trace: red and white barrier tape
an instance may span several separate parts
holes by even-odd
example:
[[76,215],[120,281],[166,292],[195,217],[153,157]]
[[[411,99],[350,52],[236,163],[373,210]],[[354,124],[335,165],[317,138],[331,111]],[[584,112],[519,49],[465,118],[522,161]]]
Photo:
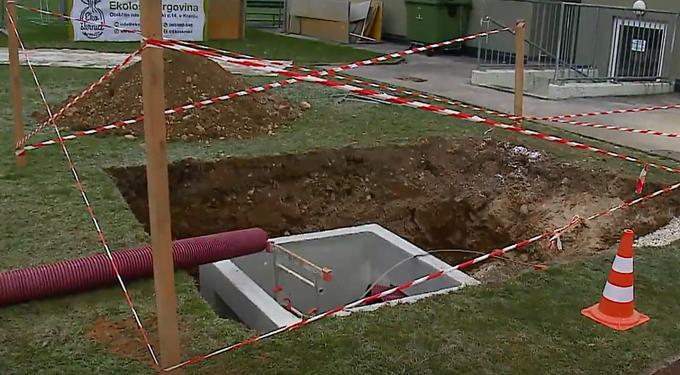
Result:
[[638,178],[636,185],[636,194],[639,195],[643,193],[644,187],[646,183],[646,178],[648,171],[648,166],[646,165],[644,166],[643,166],[642,170]]
[[680,136],[680,134],[676,133],[670,133],[657,130],[649,129],[639,129],[627,127],[622,127],[614,125],[602,124],[590,122],[577,121],[564,119],[553,119],[548,121],[570,125],[584,127],[588,127],[598,129],[611,130],[639,134],[647,135],[660,136],[672,138],[676,138]]
[[[397,87],[384,83],[379,83],[357,79],[353,77],[338,75],[333,78],[340,80],[346,80],[356,84],[372,87],[432,101],[455,106],[490,115],[511,120],[516,120],[522,118],[513,115],[469,104],[459,101],[431,94],[420,92],[416,90]],[[641,129],[589,122],[571,120],[559,118],[549,119],[541,119],[530,116],[525,116],[524,119],[533,120],[549,121],[569,125],[584,127],[589,127],[597,129],[617,131],[646,135],[659,136],[671,138],[676,138],[680,137],[680,133],[672,133],[649,129]],[[306,68],[296,67],[298,70],[305,71],[310,70]],[[670,109],[674,107],[668,105],[668,108],[658,108],[661,109]]]
[[[313,75],[318,75],[323,76],[360,67],[383,62],[390,59],[402,57],[427,51],[433,49],[439,48],[476,39],[481,37],[488,36],[511,30],[508,28],[503,28],[477,33],[461,37],[395,52],[380,56],[335,67],[320,71],[313,71],[308,74]],[[232,63],[267,70],[266,67],[270,67],[275,74],[277,70],[284,70],[271,64],[267,64],[268,60],[260,61],[250,56],[237,54],[232,52],[224,51],[229,54],[240,55],[240,57],[229,57],[217,52],[220,50],[202,47],[193,47],[194,44],[180,41],[149,39],[148,44],[159,47],[167,48],[200,56],[218,59],[228,63]],[[240,61],[241,58],[254,59],[254,62],[248,62]]]
[[[467,36],[424,46],[391,53],[371,59],[359,61],[341,66],[318,71],[311,71],[314,75],[323,76],[345,71],[361,66],[366,66],[385,61],[398,57],[424,51],[446,45],[487,35],[491,35],[504,31],[504,28]],[[266,91],[275,88],[299,83],[298,79],[292,78],[253,87],[212,98],[182,105],[177,107],[165,110],[166,115],[173,114],[222,102],[239,97]],[[57,144],[63,141],[69,141],[86,136],[121,128],[143,121],[143,115],[134,118],[77,132],[58,138],[43,141],[25,146],[23,150],[28,151],[39,149],[49,145]],[[247,63],[240,59],[257,59],[250,56],[229,52],[240,60],[228,60],[233,63],[240,64]],[[165,41],[177,45],[182,44],[194,52],[200,49],[188,45],[192,43]],[[261,62],[257,66],[275,66],[267,64],[268,60],[256,60]],[[211,56],[225,57],[212,52]],[[22,154],[18,150],[16,154]]]
[[[467,109],[489,115],[512,120],[516,120],[522,118],[506,113],[500,112],[487,108],[477,106],[440,96],[421,92],[416,90],[393,86],[385,83],[380,83],[362,80],[349,76],[337,75],[333,78],[340,80],[348,81],[354,84],[373,87],[381,90],[385,90],[432,101]],[[629,133],[658,136],[672,138],[679,138],[680,134],[664,132],[659,130],[647,129],[640,129],[581,121],[562,119],[542,120],[547,121],[570,125],[606,130],[619,131]],[[311,69],[293,66],[301,71],[308,71]],[[524,119],[534,119],[530,116],[525,116]]]
[[[195,102],[165,110],[163,114],[168,115],[182,113],[188,110],[204,107],[213,104],[230,100],[235,98],[269,90],[276,87],[282,87],[297,82],[294,78],[273,83],[253,87],[221,96]],[[112,130],[123,128],[127,126],[143,122],[144,116],[140,115],[134,118],[115,122],[111,124],[76,132],[71,134],[32,144],[24,146],[24,151],[29,151],[39,149],[48,146],[80,138],[88,135],[92,135]]]
[[[506,119],[515,120],[521,118],[516,116],[482,107],[477,106],[435,95],[421,92],[415,90],[392,86],[388,84],[365,81],[347,76],[338,75],[333,78],[340,80],[346,80],[359,85],[363,85],[416,97],[462,108]],[[680,133],[672,133],[649,129],[641,129],[588,122],[556,118],[541,121],[548,121],[570,125],[599,129],[617,131],[639,134],[675,138],[680,137]],[[524,119],[533,120],[537,120],[537,118],[530,116],[525,116]],[[303,68],[297,69],[304,71],[309,69]]]
[[[55,120],[62,116],[65,112],[97,87],[120,71],[126,66],[143,50],[144,46],[142,46],[128,56],[120,63],[115,66],[105,74],[75,97],[70,100],[67,104],[60,108],[58,112],[54,116]],[[27,134],[27,135],[16,144],[16,149],[21,153],[22,146],[33,136],[50,124],[49,120],[47,120]]]
[[[512,28],[504,28],[477,33],[445,41],[434,43],[397,52],[387,55],[355,63],[348,64],[337,68],[329,69],[332,71],[340,71],[385,61],[391,58],[402,57],[416,53],[424,52],[431,49],[443,47],[475,39],[481,37],[487,36],[506,31],[511,31]],[[139,34],[142,38],[140,30],[121,28],[103,23],[90,21],[40,9],[34,7],[19,5],[17,3],[16,7],[43,14],[80,22],[92,24],[125,32]],[[178,45],[190,47],[207,51],[215,52],[214,57],[224,57],[224,54],[228,54],[239,55],[248,59],[256,59],[274,65],[278,64],[272,61],[222,50],[189,42],[165,38],[164,41]],[[359,65],[353,66],[355,64]]]
[[[319,76],[287,71],[282,69],[252,61],[246,62],[223,57],[225,61],[248,66],[252,68],[275,73],[302,81],[314,83],[349,92],[356,95],[379,99],[386,102],[398,105],[405,106],[446,116],[453,117],[504,129],[556,143],[563,144],[575,148],[590,151],[602,155],[613,157],[642,165],[647,164],[652,167],[673,173],[680,173],[680,170],[656,163],[643,161],[633,157],[598,148],[578,142],[502,123],[498,121],[464,113],[450,109],[436,106],[411,99],[395,96],[326,79]],[[168,42],[154,39],[150,39],[146,42],[151,46],[155,46],[174,49],[183,52],[207,57],[205,52]],[[211,54],[213,58],[217,58],[215,54]]]
[[345,80],[355,84],[377,88],[377,89],[390,91],[405,95],[416,97],[421,99],[433,101],[448,105],[452,105],[458,107],[498,117],[514,120],[518,118],[510,114],[493,110],[483,107],[473,105],[460,101],[432,94],[419,91],[412,89],[395,86],[384,83],[372,82],[373,81],[359,79],[353,76],[336,75],[334,78],[340,80]]
[[[680,108],[680,103],[671,105],[653,106],[647,107],[611,110],[549,116],[525,116],[524,119],[559,122],[570,125],[584,126],[607,130],[615,130],[643,134],[669,137],[673,138],[677,137],[677,133],[669,133],[648,129],[636,129],[584,122],[568,121],[559,121],[569,118],[628,113],[673,109]],[[448,100],[410,90],[400,90],[384,85],[366,82],[355,79],[351,81],[357,84],[367,84],[373,87],[401,93],[465,108],[495,116],[518,121],[519,117],[457,101]],[[258,57],[251,56],[185,41],[170,39],[165,40],[182,45],[233,57],[233,58],[252,59],[261,62],[266,65],[277,66],[285,66],[282,63]],[[140,30],[126,29],[101,23],[68,16],[28,6],[17,5],[17,7],[34,12],[97,25],[122,31],[141,35]],[[116,129],[117,127],[98,127],[99,131],[86,131],[67,138],[68,140],[75,139],[81,136],[93,134],[106,130]],[[45,122],[41,127],[37,128],[24,138],[23,142],[17,145],[17,149],[25,143],[27,139],[41,130],[46,124]],[[493,30],[487,33],[481,33],[476,37],[489,35],[502,31],[511,31],[510,27],[505,29]],[[422,48],[437,48],[436,43],[429,46],[417,47],[418,52],[423,52]],[[298,70],[311,73],[315,71],[297,66],[292,66]],[[45,145],[56,143],[48,141]],[[33,147],[29,149],[41,148]]]
[[[124,296],[133,316],[145,344],[149,352],[156,367],[158,368],[159,363],[135,307],[131,297],[120,274],[119,270],[112,256],[110,248],[97,219],[92,206],[85,191],[72,159],[65,144],[61,143],[62,149],[70,170],[74,179],[78,190],[86,207],[88,213],[93,223],[100,241],[110,262],[112,269],[123,292]],[[14,21],[11,17],[7,17],[10,21],[11,30],[16,36],[21,50],[25,57],[28,66],[38,90],[39,94],[49,116],[49,123],[51,123],[56,133],[58,138],[60,138],[60,132],[50,107],[32,65],[29,57]]]
[[296,329],[336,314],[339,312],[372,302],[392,294],[440,277],[448,273],[466,268],[489,259],[502,256],[511,251],[520,249],[538,241],[561,235],[566,231],[578,225],[592,221],[611,214],[619,210],[627,208],[652,199],[658,196],[672,192],[680,187],[680,182],[666,187],[646,196],[627,201],[623,203],[585,218],[575,217],[567,224],[561,227],[502,248],[494,250],[486,254],[451,267],[419,278],[401,285],[335,308],[316,316],[282,327],[259,336],[254,336],[240,342],[203,355],[197,356],[162,370],[168,372],[190,365],[198,363],[216,356],[268,338],[286,332]]
[[278,66],[282,68],[285,68],[296,65],[290,65],[288,62],[271,60],[267,59],[261,57],[248,55],[237,52],[225,50],[205,45],[198,44],[188,41],[177,40],[166,38],[163,39],[168,40],[191,47],[210,51],[227,56],[242,59],[256,60],[265,64],[268,65]]
[[[399,93],[405,95],[412,96],[441,103],[455,106],[499,117],[515,120],[517,117],[510,114],[496,111],[486,108],[473,105],[460,101],[420,91],[414,89],[401,87],[394,85],[390,85],[384,82],[372,81],[364,78],[360,79],[350,75],[339,75],[334,75],[335,79],[347,81],[356,84]],[[195,47],[207,49],[215,52],[242,59],[250,59],[259,61],[267,65],[275,66],[280,65],[283,69],[290,68],[312,75],[316,72],[315,70],[294,64],[290,65],[253,56],[241,54],[237,52],[227,51],[205,46],[197,45],[180,41],[180,43]]]
[[529,116],[526,118],[533,120],[537,120],[550,121],[560,119],[566,119],[580,117],[607,115],[615,114],[632,113],[652,111],[659,110],[678,109],[680,108],[680,104],[670,104],[672,105],[648,106],[650,107],[632,108],[621,109],[602,111],[597,111],[587,112],[572,114],[567,114],[548,116],[538,117],[540,116]]
[[[516,120],[522,118],[530,120],[536,120],[539,119],[531,116],[519,117],[506,113],[493,110],[483,107],[473,105],[444,97],[415,90],[391,85],[384,83],[358,79],[352,76],[335,75],[335,79],[348,81],[358,85],[373,87],[381,90],[385,90],[419,98],[467,109],[481,113],[511,120]],[[612,125],[562,119],[541,120],[571,125],[598,129],[627,132],[629,133],[676,138],[680,137],[679,133],[671,133],[650,129],[639,129]],[[311,71],[307,68],[295,66],[292,66],[300,71]]]

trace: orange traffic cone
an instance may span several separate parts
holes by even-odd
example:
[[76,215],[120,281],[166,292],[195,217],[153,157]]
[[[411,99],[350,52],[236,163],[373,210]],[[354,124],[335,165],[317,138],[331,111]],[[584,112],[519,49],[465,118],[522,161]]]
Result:
[[632,230],[628,229],[623,232],[617,254],[615,258],[606,284],[600,302],[581,311],[583,315],[599,323],[616,330],[626,330],[645,323],[651,319],[634,309],[633,243],[634,235]]

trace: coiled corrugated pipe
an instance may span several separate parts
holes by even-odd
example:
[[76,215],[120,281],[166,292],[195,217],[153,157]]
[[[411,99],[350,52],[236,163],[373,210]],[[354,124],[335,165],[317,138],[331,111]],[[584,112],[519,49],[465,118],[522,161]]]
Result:
[[[0,272],[0,306],[19,303],[42,298],[84,291],[115,283],[116,279],[109,259],[104,253],[91,256],[63,261],[51,264]],[[175,269],[184,269],[262,251],[266,248],[268,237],[265,231],[258,228],[247,229],[173,241],[173,253]],[[127,281],[153,275],[153,267],[151,245],[112,252],[113,258],[123,279]]]

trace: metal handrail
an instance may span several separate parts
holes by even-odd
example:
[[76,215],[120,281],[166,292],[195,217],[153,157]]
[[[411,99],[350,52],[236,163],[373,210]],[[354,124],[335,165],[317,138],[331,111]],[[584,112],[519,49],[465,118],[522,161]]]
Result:
[[[637,12],[641,10],[631,7],[600,4],[582,3],[569,2],[561,1],[564,3],[580,7],[597,8],[604,9],[617,10]],[[645,9],[644,12],[661,14],[680,15],[680,12],[663,10],[659,9]],[[530,3],[539,4],[555,4],[555,1],[537,0],[512,0],[514,1]]]
[[[521,7],[536,28],[523,40],[532,51],[528,54],[527,64],[554,71],[554,76],[549,78],[553,82],[564,82],[576,80],[609,81],[636,80],[662,80],[668,77],[673,64],[680,21],[680,12],[650,9],[642,10],[624,6],[612,6],[564,1],[529,0],[496,0],[495,5],[484,6],[482,27],[506,27],[505,23],[509,23],[502,12],[503,4]],[[480,67],[509,66],[513,58],[513,51],[510,43],[504,40],[488,42],[484,45],[478,40],[478,63]],[[600,23],[610,29],[601,31]],[[579,36],[581,32],[589,33],[588,37]],[[597,48],[602,42],[605,48]]]
[[[566,66],[578,74],[584,77],[588,77],[587,73],[584,73],[576,68],[571,64],[564,61],[559,60],[559,58],[539,45],[530,40],[525,37],[525,42],[535,48],[542,52],[547,56],[550,57],[556,61],[563,62],[565,66]],[[513,34],[515,33],[513,29],[496,20],[489,16],[484,16],[484,19],[494,24],[500,28],[510,28],[509,32]]]

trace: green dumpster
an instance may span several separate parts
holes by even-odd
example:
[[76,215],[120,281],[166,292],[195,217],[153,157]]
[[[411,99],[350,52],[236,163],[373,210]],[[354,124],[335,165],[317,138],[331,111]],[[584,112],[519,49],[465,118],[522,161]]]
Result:
[[[406,0],[407,12],[407,36],[413,44],[428,44],[451,39],[464,35],[467,30],[471,0]],[[461,48],[463,44],[455,44],[446,49],[453,50],[457,50]]]

